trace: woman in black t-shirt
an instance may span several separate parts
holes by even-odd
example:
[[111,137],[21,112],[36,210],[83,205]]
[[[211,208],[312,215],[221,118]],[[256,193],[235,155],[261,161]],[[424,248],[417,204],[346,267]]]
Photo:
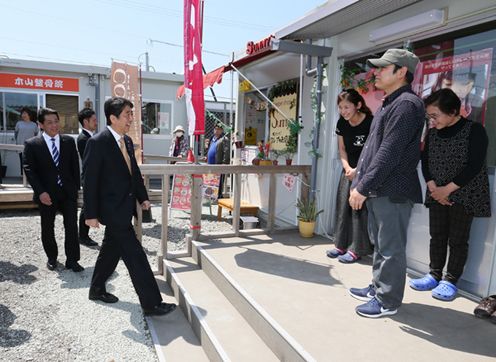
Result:
[[373,117],[362,96],[355,89],[348,89],[339,94],[337,101],[341,117],[337,122],[336,132],[338,136],[339,152],[343,168],[337,192],[336,211],[335,248],[327,251],[327,257],[335,258],[344,263],[353,263],[361,258],[361,256],[371,254],[372,248],[367,229],[367,211],[365,206],[360,210],[352,210],[348,202],[351,183],[356,173],[356,167],[362,150],[369,133]]

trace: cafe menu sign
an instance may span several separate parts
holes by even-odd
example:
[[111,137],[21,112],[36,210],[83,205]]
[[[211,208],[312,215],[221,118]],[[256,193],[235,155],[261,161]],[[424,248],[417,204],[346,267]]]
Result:
[[10,88],[27,89],[74,92],[79,92],[79,78],[74,78],[51,76],[46,76],[26,74],[10,73],[0,73],[0,88]]

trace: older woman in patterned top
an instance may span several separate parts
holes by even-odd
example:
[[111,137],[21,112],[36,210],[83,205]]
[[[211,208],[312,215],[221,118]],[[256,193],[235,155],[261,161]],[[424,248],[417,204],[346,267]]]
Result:
[[[425,99],[427,115],[435,127],[429,131],[422,155],[422,170],[427,186],[426,206],[429,208],[430,240],[430,272],[424,277],[410,281],[410,285],[413,289],[422,291],[431,290],[434,298],[447,301],[453,300],[457,293],[457,282],[461,276],[468,256],[468,243],[473,217],[490,217],[489,185],[486,162],[488,139],[485,129],[481,124],[470,121],[460,115],[460,99],[451,89],[442,89],[433,93]],[[443,276],[443,270],[448,258],[447,273]]]

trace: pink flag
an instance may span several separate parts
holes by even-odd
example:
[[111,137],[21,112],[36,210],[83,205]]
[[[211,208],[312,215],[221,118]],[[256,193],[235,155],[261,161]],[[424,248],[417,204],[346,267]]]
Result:
[[202,0],[184,0],[184,73],[185,83],[186,106],[189,129],[189,135],[198,135],[205,134],[203,81],[202,72],[201,42],[202,24],[202,19],[201,15],[202,9]]

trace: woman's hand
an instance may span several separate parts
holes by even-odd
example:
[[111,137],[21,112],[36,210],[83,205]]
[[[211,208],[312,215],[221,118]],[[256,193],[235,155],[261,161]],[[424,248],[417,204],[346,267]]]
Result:
[[442,205],[449,206],[451,206],[453,203],[449,201],[449,196],[451,192],[450,188],[447,186],[443,186],[441,187],[436,187],[431,193],[432,198]]
[[349,178],[347,179],[351,181],[352,181],[356,174],[356,168],[348,168],[345,172],[345,177]]

